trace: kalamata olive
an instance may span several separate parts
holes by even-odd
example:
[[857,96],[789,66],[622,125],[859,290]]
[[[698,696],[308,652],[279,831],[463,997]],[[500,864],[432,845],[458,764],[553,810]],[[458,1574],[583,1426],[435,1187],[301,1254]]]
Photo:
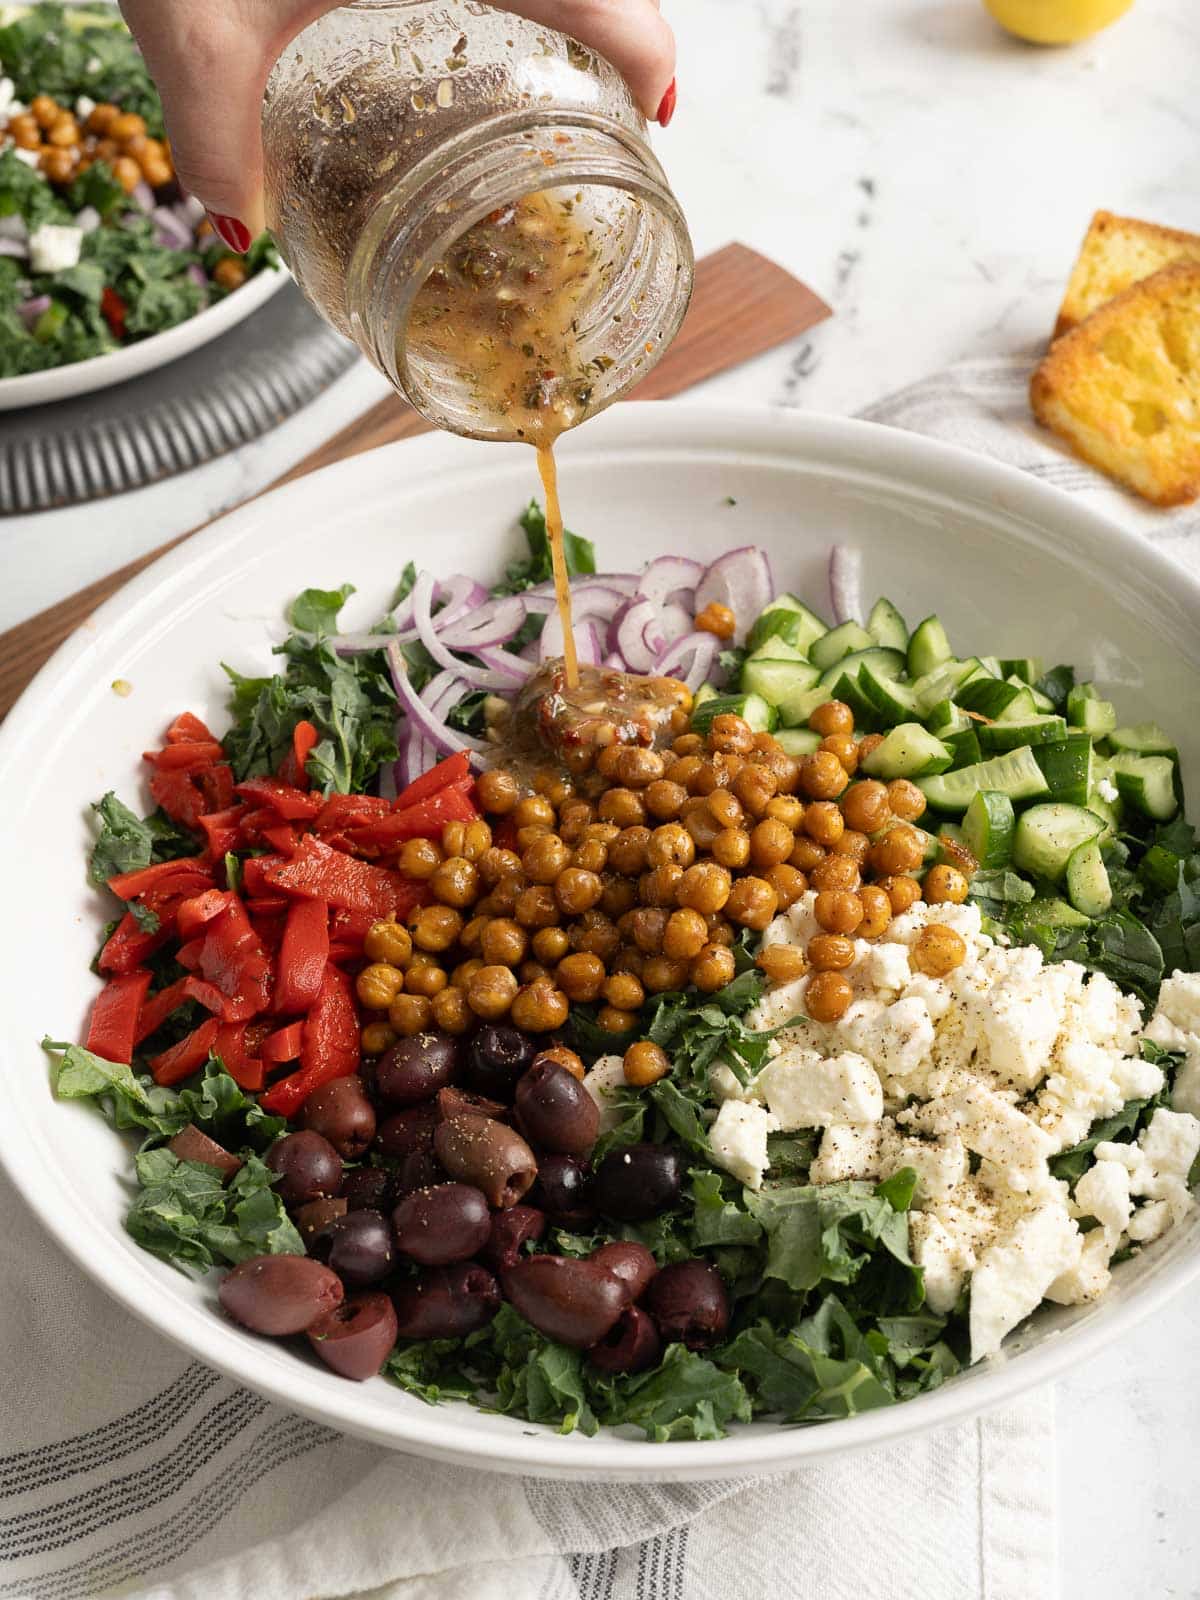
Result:
[[373,1148],[386,1158],[398,1160],[411,1153],[418,1151],[432,1152],[434,1130],[439,1119],[435,1103],[428,1103],[390,1115],[379,1125]]
[[514,1129],[487,1117],[467,1115],[440,1124],[435,1133],[435,1151],[444,1168],[454,1178],[482,1190],[488,1204],[495,1209],[504,1209],[520,1200],[532,1185],[537,1172],[537,1162],[528,1144]]
[[724,1283],[718,1270],[707,1262],[694,1259],[668,1265],[659,1271],[644,1295],[644,1308],[654,1317],[664,1341],[681,1341],[690,1349],[700,1349],[716,1344],[723,1336],[729,1323],[729,1305]]
[[505,1296],[527,1322],[553,1340],[580,1348],[589,1348],[603,1339],[629,1301],[626,1287],[616,1276],[591,1260],[560,1256],[540,1255],[524,1258],[503,1272],[501,1280]]
[[552,1153],[586,1156],[595,1144],[599,1129],[599,1109],[597,1101],[565,1067],[552,1060],[542,1059],[535,1062],[516,1084],[515,1103],[519,1126],[534,1145]]
[[522,1258],[522,1247],[527,1241],[541,1239],[547,1226],[545,1215],[534,1207],[518,1204],[506,1210],[495,1213],[492,1218],[490,1236],[480,1254],[492,1269],[500,1272]]
[[180,1160],[211,1166],[221,1173],[222,1181],[227,1181],[242,1168],[242,1161],[204,1133],[195,1124],[189,1123],[168,1142],[167,1148]]
[[569,1228],[583,1226],[595,1216],[595,1207],[591,1201],[589,1181],[580,1163],[570,1156],[546,1155],[538,1162],[538,1179],[528,1194],[529,1202],[543,1210],[554,1224]]
[[645,1311],[634,1305],[627,1306],[605,1336],[588,1350],[588,1359],[601,1370],[612,1373],[636,1373],[654,1366],[660,1358],[662,1346],[661,1339],[653,1321]]
[[439,1091],[437,1098],[439,1113],[443,1120],[451,1120],[457,1116],[473,1114],[484,1116],[507,1122],[511,1115],[511,1108],[486,1097],[453,1085]]
[[330,1226],[327,1233],[328,1251],[324,1258],[348,1288],[367,1288],[381,1282],[396,1263],[393,1235],[388,1219],[378,1211],[363,1209],[348,1214]]
[[345,1173],[340,1195],[345,1199],[348,1211],[367,1209],[387,1212],[395,1202],[392,1184],[392,1174],[385,1168],[359,1167]]
[[397,1245],[401,1252],[422,1265],[441,1265],[468,1259],[484,1246],[490,1234],[490,1215],[486,1200],[479,1189],[463,1183],[447,1183],[417,1191],[403,1199],[393,1212],[392,1219]]
[[500,1287],[492,1273],[475,1262],[431,1268],[398,1285],[392,1292],[400,1337],[416,1339],[452,1338],[464,1337],[482,1327],[494,1317],[501,1303]]
[[376,1292],[355,1295],[325,1314],[307,1329],[307,1336],[314,1351],[322,1361],[341,1376],[360,1381],[377,1375],[397,1340],[398,1330],[396,1313],[391,1300],[386,1294]]
[[331,1197],[338,1193],[343,1177],[342,1159],[329,1141],[317,1132],[305,1130],[283,1136],[271,1146],[266,1157],[267,1166],[279,1176],[274,1188],[289,1209],[319,1198]]
[[414,1151],[401,1160],[392,1175],[392,1205],[418,1190],[435,1186],[446,1181],[447,1173],[431,1151]]
[[457,1041],[450,1035],[423,1032],[397,1042],[378,1060],[375,1076],[376,1092],[383,1101],[393,1106],[412,1106],[431,1100],[439,1090],[450,1083],[458,1067],[459,1054]]
[[518,1077],[530,1066],[538,1048],[533,1039],[507,1024],[490,1022],[477,1029],[469,1041],[463,1078],[466,1086],[476,1093],[511,1105]]
[[218,1292],[221,1306],[233,1320],[258,1333],[280,1336],[303,1332],[319,1318],[342,1302],[344,1286],[329,1268],[310,1258],[286,1254],[256,1257],[236,1265],[221,1281]]
[[322,1135],[345,1160],[358,1160],[370,1146],[376,1132],[376,1115],[357,1076],[346,1076],[332,1081],[318,1088],[308,1097],[303,1109],[304,1126]]
[[333,1222],[346,1214],[349,1205],[344,1196],[311,1201],[297,1208],[292,1216],[310,1254],[325,1260],[325,1251],[317,1246],[317,1241],[322,1239]]
[[627,1285],[630,1301],[635,1302],[640,1300],[647,1287],[659,1270],[653,1254],[645,1245],[632,1241],[611,1241],[592,1252],[590,1259],[605,1267]]
[[594,1203],[600,1212],[622,1221],[637,1221],[652,1218],[676,1204],[680,1197],[684,1173],[684,1162],[681,1150],[663,1145],[644,1143],[617,1148],[609,1152],[596,1170],[592,1186]]

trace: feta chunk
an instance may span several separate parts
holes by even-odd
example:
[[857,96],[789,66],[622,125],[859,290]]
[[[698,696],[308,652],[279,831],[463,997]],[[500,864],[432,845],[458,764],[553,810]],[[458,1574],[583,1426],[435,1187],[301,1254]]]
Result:
[[43,223],[29,235],[30,267],[36,273],[54,273],[68,269],[79,263],[83,237],[83,231],[76,226]]
[[14,82],[9,76],[0,77],[0,117],[7,119],[13,115],[11,108],[15,98],[15,87]]
[[1008,1101],[982,1083],[977,1083],[957,1093],[931,1101],[911,1118],[914,1124],[936,1137],[944,1138],[951,1133],[958,1133],[969,1150],[1005,1169],[1030,1170],[1043,1166],[1055,1149],[1054,1141],[1035,1123]]
[[1119,798],[1119,791],[1116,785],[1107,777],[1101,777],[1097,784],[1097,791],[1101,799],[1110,804],[1114,804]]
[[868,947],[863,963],[864,975],[872,987],[878,991],[892,991],[897,994],[909,984],[912,977],[907,946],[899,943],[885,942]]
[[883,1093],[878,1076],[867,1059],[849,1052],[825,1061],[805,1051],[785,1050],[759,1073],[757,1085],[784,1132],[807,1127],[827,1127],[833,1124],[876,1124],[883,1115]]
[[1200,1117],[1200,1037],[1187,1035],[1185,1059],[1175,1074],[1171,1098],[1172,1106],[1175,1110]]
[[1200,973],[1185,973],[1177,969],[1170,978],[1164,980],[1161,986],[1158,1004],[1158,1012],[1186,1033],[1200,1035]]
[[600,1111],[599,1133],[609,1132],[622,1121],[622,1111],[612,1103],[612,1095],[628,1087],[624,1072],[623,1058],[619,1055],[609,1055],[598,1058],[583,1080],[583,1086],[597,1103]]
[[769,1133],[778,1130],[778,1120],[760,1105],[727,1098],[722,1105],[707,1135],[713,1160],[749,1188],[758,1190],[769,1164],[767,1142]]
[[879,1167],[881,1136],[879,1125],[832,1125],[823,1134],[818,1154],[809,1168],[809,1181],[815,1185],[853,1180],[873,1180],[881,1176]]
[[75,116],[82,122],[86,122],[96,108],[96,101],[87,95],[79,95],[75,103]]
[[1099,1160],[1082,1175],[1076,1185],[1074,1199],[1076,1216],[1093,1216],[1100,1223],[1110,1254],[1115,1250],[1132,1214],[1129,1171],[1121,1163],[1110,1160]]
[[708,1075],[708,1086],[713,1099],[720,1105],[729,1100],[741,1101],[747,1098],[746,1090],[728,1063],[717,1061],[710,1067]]
[[1055,1280],[1078,1267],[1082,1251],[1082,1235],[1062,1204],[1047,1202],[1018,1220],[1003,1238],[983,1250],[971,1279],[970,1318],[971,1355],[973,1362],[998,1351],[1004,1336],[1036,1309]]
[[1129,1223],[1127,1231],[1131,1240],[1137,1243],[1152,1243],[1166,1233],[1173,1223],[1171,1205],[1165,1200],[1154,1200],[1140,1207],[1135,1211]]
[[919,1207],[950,1198],[968,1172],[968,1157],[966,1147],[957,1135],[951,1134],[936,1142],[902,1135],[893,1126],[884,1130],[880,1152],[879,1173],[884,1179],[904,1168],[911,1168],[918,1174],[914,1202]]
[[934,1314],[945,1315],[953,1309],[959,1298],[975,1259],[970,1243],[959,1237],[933,1212],[915,1212],[910,1215],[910,1248],[914,1262],[923,1269],[926,1304]]
[[1103,1230],[1094,1230],[1083,1237],[1079,1259],[1076,1264],[1059,1275],[1046,1291],[1046,1298],[1058,1304],[1073,1305],[1097,1299],[1106,1291],[1111,1281],[1109,1266],[1110,1249]]
[[35,170],[40,167],[40,156],[37,151],[14,147],[13,153],[17,159]]

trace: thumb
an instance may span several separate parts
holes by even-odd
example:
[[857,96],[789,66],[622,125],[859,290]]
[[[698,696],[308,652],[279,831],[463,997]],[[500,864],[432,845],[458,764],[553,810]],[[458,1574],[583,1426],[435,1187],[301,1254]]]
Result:
[[606,58],[624,77],[647,118],[669,120],[670,113],[664,105],[675,69],[675,43],[672,31],[658,11],[659,0],[495,0],[501,8],[574,37]]

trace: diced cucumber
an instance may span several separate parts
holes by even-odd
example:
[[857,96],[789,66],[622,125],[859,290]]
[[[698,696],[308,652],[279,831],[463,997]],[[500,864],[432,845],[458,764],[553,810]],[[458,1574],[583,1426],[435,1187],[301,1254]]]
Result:
[[843,675],[849,676],[856,682],[861,666],[870,665],[879,675],[899,678],[904,669],[904,656],[899,652],[874,646],[843,657],[822,673],[821,685],[832,689]]
[[1069,859],[1066,871],[1066,883],[1069,900],[1076,909],[1090,918],[1100,917],[1111,908],[1113,897],[1111,885],[1098,842],[1094,838],[1078,846]]
[[1044,773],[1049,793],[1053,799],[1084,807],[1094,786],[1093,760],[1094,752],[1090,737],[1081,733],[1071,733],[1064,740],[1034,745],[1034,757]]
[[719,693],[715,686],[707,682],[699,687],[694,697],[693,704],[693,712],[707,701],[717,697]]
[[872,750],[861,763],[861,770],[871,776],[885,779],[910,778],[944,772],[951,764],[952,754],[945,744],[933,737],[921,724],[913,722],[894,727],[885,737],[883,743]]
[[973,726],[971,718],[948,698],[939,701],[932,707],[924,718],[926,726],[934,736],[945,739],[949,735],[962,732]]
[[1028,686],[1028,691],[1032,698],[1035,711],[1046,714],[1055,713],[1060,709],[1052,699],[1035,686]]
[[969,658],[964,661],[949,660],[916,680],[910,685],[923,711],[927,711],[944,698],[954,699],[956,690],[959,686],[975,677],[983,675],[978,658]]
[[967,807],[963,823],[964,842],[983,870],[1007,866],[1012,857],[1015,817],[1014,807],[1008,795],[997,791],[981,790],[973,796]]
[[786,726],[806,721],[812,710],[804,710],[807,694],[815,685],[820,675],[816,667],[805,661],[783,660],[775,661],[758,657],[749,658],[743,665],[740,682],[741,691],[758,695],[777,708],[780,719]]
[[963,708],[990,719],[999,719],[1012,703],[1019,701],[1026,716],[1033,713],[1032,701],[1022,689],[1003,680],[982,675],[960,685],[953,697],[956,703]]
[[1018,723],[1036,718],[1039,713],[1033,690],[1016,679],[1005,680],[1012,687],[1016,688],[1018,692],[1001,713],[997,720],[1009,723]]
[[1064,719],[1056,715],[1033,714],[1020,721],[999,721],[978,726],[977,731],[981,748],[989,753],[1013,749],[1025,744],[1032,745],[1062,741],[1067,738],[1068,730]]
[[1031,923],[1039,923],[1060,928],[1077,928],[1089,926],[1091,920],[1087,915],[1079,911],[1065,900],[1052,897],[1038,897],[1024,907],[1024,914]]
[[1001,658],[1000,663],[1002,675],[1006,677],[1016,677],[1032,687],[1041,678],[1044,669],[1042,661],[1037,658]]
[[1092,683],[1084,683],[1075,687],[1069,692],[1067,700],[1067,716],[1071,725],[1086,732],[1096,740],[1110,735],[1116,729],[1116,710],[1112,702],[1100,699]]
[[[780,635],[774,635],[766,640],[754,650],[747,654],[743,667],[751,662],[759,660],[788,661],[810,665],[807,655]],[[814,670],[813,681],[820,675]]]
[[797,759],[817,751],[822,741],[822,735],[815,730],[804,727],[785,727],[775,730],[774,737],[787,754]]
[[875,602],[867,621],[867,631],[879,646],[904,651],[908,649],[909,631],[902,615],[892,602],[884,596]]
[[874,639],[861,625],[853,621],[847,621],[824,634],[809,647],[809,655],[812,662],[824,672],[849,655],[877,647]]
[[1114,751],[1129,752],[1139,755],[1162,755],[1177,761],[1178,755],[1175,741],[1155,723],[1144,723],[1139,725],[1115,728],[1107,737]]
[[981,666],[986,674],[1001,680],[1004,676],[999,658],[995,656],[990,655],[979,657]]
[[1175,764],[1167,755],[1139,755],[1127,750],[1119,750],[1111,759],[1112,777],[1124,802],[1143,815],[1157,821],[1166,821],[1176,814],[1179,804],[1175,783]]
[[931,805],[941,811],[963,813],[975,793],[981,790],[993,790],[1006,794],[1013,802],[1039,798],[1048,793],[1046,781],[1030,747],[1025,747],[943,774],[920,779],[918,783]]
[[775,708],[757,693],[731,695],[716,695],[693,706],[691,725],[696,732],[706,733],[717,716],[724,714],[734,714],[743,718],[755,732],[771,732],[777,723]]
[[787,728],[805,728],[812,714],[818,707],[837,697],[832,690],[819,684],[804,690],[796,692],[789,697],[787,718],[781,718]]
[[1057,802],[1051,802],[1030,807],[1018,817],[1013,842],[1013,862],[1018,869],[1055,882],[1062,880],[1072,854],[1083,844],[1096,838],[1104,828],[1103,820],[1082,806]]
[[947,735],[938,735],[952,752],[952,771],[982,762],[983,754],[975,725],[972,724],[960,732]]
[[789,644],[806,653],[813,642],[828,631],[828,625],[795,596],[788,593],[777,597],[759,617],[751,628],[747,643],[751,650],[757,649],[766,639],[775,636],[783,637]]
[[916,720],[918,713],[916,701],[909,687],[882,673],[869,662],[860,667],[857,680],[862,691],[875,707],[886,727],[901,723]]
[[907,665],[910,678],[915,680],[954,658],[943,624],[936,615],[931,615],[918,624],[909,641],[907,655]]
[[1138,866],[1138,876],[1155,894],[1167,894],[1179,888],[1179,870],[1183,862],[1181,856],[1161,845],[1153,845],[1147,851]]
[[836,680],[831,686],[825,687],[829,674],[824,676],[818,688],[822,696],[821,704],[836,699],[849,706],[853,712],[857,731],[861,733],[878,731],[880,727],[880,716],[859,686],[856,672],[853,677],[839,667],[833,669],[837,675]]

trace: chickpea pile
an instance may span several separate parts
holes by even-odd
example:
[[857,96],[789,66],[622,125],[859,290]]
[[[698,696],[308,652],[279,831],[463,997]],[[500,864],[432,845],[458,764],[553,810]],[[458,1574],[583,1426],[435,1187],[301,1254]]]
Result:
[[127,194],[143,181],[157,189],[169,184],[176,176],[167,142],[148,136],[145,118],[109,103],[96,104],[81,122],[77,113],[44,93],[33,98],[28,110],[11,117],[3,130],[17,148],[37,152],[40,169],[52,184],[65,187],[97,161],[104,161]]

